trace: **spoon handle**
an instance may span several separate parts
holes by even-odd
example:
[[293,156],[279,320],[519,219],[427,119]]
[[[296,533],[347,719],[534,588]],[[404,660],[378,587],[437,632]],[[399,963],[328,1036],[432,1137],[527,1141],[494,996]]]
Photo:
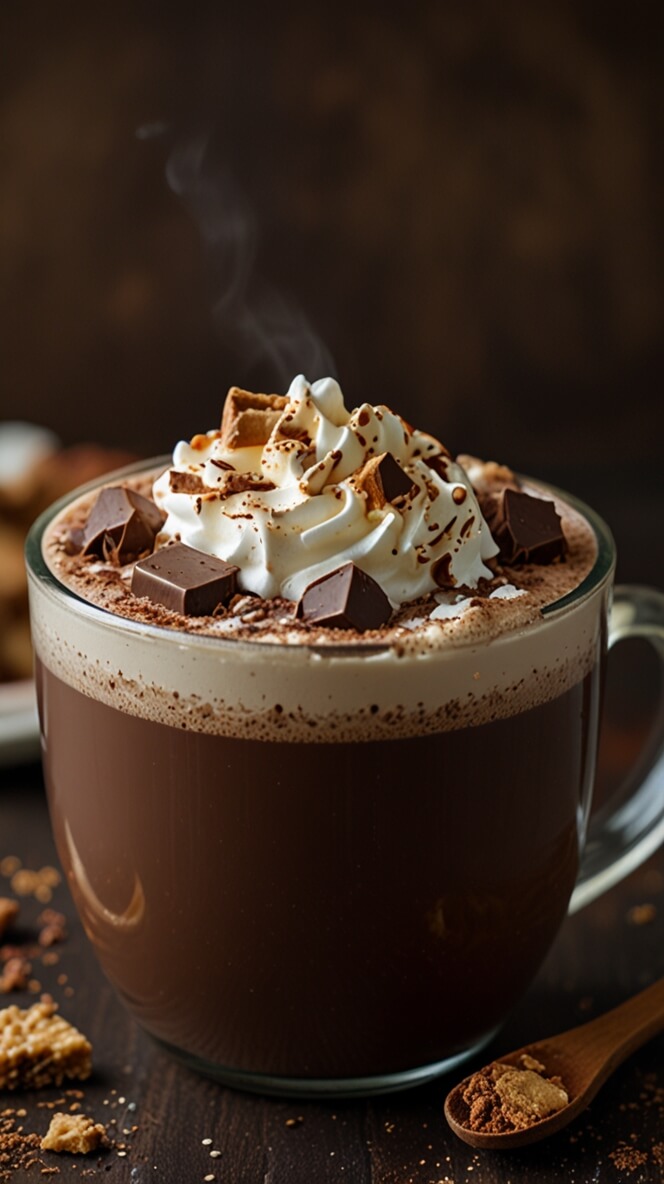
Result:
[[587,1069],[605,1067],[607,1076],[611,1071],[644,1043],[664,1029],[664,977],[635,996],[608,1012],[582,1026],[560,1035],[552,1041],[561,1052],[573,1053],[576,1060],[580,1053],[584,1058]]

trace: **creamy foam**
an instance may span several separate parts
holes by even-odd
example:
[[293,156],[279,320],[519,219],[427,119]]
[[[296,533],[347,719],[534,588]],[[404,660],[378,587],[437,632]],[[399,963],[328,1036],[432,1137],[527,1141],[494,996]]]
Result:
[[506,570],[482,596],[459,595],[456,615],[432,619],[440,592],[404,608],[390,627],[352,638],[344,631],[314,629],[294,620],[292,603],[274,601],[272,617],[256,599],[245,598],[219,618],[181,618],[130,595],[129,571],[67,554],[62,545],[68,526],[82,519],[91,501],[90,494],[59,517],[49,529],[44,553],[57,578],[88,599],[97,594],[98,605],[81,603],[56,586],[31,577],[35,649],[50,670],[76,689],[139,717],[207,733],[297,742],[390,739],[461,728],[504,718],[553,699],[581,680],[597,663],[603,644],[597,601],[609,595],[605,580],[571,607],[543,616],[540,609],[576,587],[591,568],[597,552],[594,535],[586,521],[563,501],[559,502],[569,546],[567,562],[546,567]]

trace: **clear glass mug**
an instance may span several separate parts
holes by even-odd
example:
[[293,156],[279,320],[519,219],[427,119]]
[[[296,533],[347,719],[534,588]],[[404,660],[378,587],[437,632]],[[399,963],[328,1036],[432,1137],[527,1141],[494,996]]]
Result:
[[355,645],[320,648],[220,640],[127,621],[85,603],[53,577],[42,557],[42,534],[71,496],[41,517],[28,537],[27,556],[45,775],[55,838],[75,902],[104,970],[131,1012],[152,1035],[191,1066],[238,1087],[283,1094],[347,1095],[390,1090],[421,1082],[460,1063],[487,1042],[533,978],[568,911],[589,902],[638,865],[664,839],[662,712],[649,751],[648,774],[589,821],[607,643],[642,636],[664,653],[664,595],[646,588],[612,588],[615,554],[610,532],[593,511],[562,494],[593,525],[598,559],[582,586],[545,609],[541,621],[485,644],[453,644],[435,653],[397,656],[389,647]]

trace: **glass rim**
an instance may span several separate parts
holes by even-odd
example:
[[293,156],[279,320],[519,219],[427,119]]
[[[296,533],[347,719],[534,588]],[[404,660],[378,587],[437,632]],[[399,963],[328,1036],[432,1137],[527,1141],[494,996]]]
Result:
[[[46,530],[58,515],[85,494],[124,478],[154,469],[167,468],[173,457],[166,455],[139,460],[100,476],[67,493],[44,510],[30,527],[25,544],[25,559],[28,572],[52,595],[68,601],[87,617],[100,625],[179,644],[186,638],[188,644],[217,647],[231,646],[282,652],[287,650],[306,651],[329,657],[368,655],[391,650],[393,642],[352,641],[335,643],[284,643],[190,632],[128,618],[92,603],[68,586],[55,575],[45,560],[41,543]],[[609,527],[598,513],[579,498],[556,486],[518,473],[519,478],[533,487],[557,496],[583,517],[593,530],[597,547],[595,562],[585,578],[572,590],[541,609],[542,621],[530,623],[499,635],[497,641],[508,641],[510,637],[545,621],[554,620],[576,606],[586,601],[614,572],[616,560],[615,543]],[[476,639],[455,639],[447,641],[445,648],[456,649],[478,644]]]

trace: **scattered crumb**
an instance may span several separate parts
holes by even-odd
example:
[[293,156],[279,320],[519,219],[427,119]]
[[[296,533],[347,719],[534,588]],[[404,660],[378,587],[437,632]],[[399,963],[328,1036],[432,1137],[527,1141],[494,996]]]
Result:
[[91,1045],[81,1033],[56,1013],[56,1005],[46,995],[40,1002],[25,1010],[13,1006],[0,1010],[0,1089],[37,1088],[52,1084],[60,1085],[65,1078],[86,1079],[91,1073]]
[[0,1114],[0,1181],[8,1182],[16,1179],[16,1172],[27,1171],[33,1166],[37,1165],[41,1166],[43,1162],[38,1155],[40,1148],[40,1139],[38,1135],[24,1132],[22,1128],[16,1129],[13,1112],[6,1110]]
[[87,1154],[106,1145],[108,1141],[105,1127],[84,1115],[72,1115],[58,1112],[52,1118],[47,1133],[41,1141],[41,1149],[60,1153]]
[[609,1157],[613,1162],[618,1170],[631,1174],[648,1161],[648,1153],[641,1150],[626,1143],[621,1142],[615,1150],[609,1153]]
[[19,954],[9,958],[4,964],[3,970],[0,976],[0,993],[7,993],[24,990],[28,987],[32,970],[31,964],[23,955]]
[[19,903],[11,898],[5,897],[0,897],[0,937],[9,927],[14,924],[19,912]]
[[63,914],[51,909],[45,909],[39,917],[39,923],[41,927],[39,935],[39,944],[43,947],[49,947],[64,940],[67,935],[65,918]]
[[655,920],[657,913],[655,905],[651,903],[645,903],[631,907],[627,914],[627,920],[629,924],[637,926],[648,924]]
[[32,896],[41,903],[47,904],[52,898],[53,889],[61,882],[61,875],[55,868],[48,866],[38,870],[34,870],[22,867],[20,860],[14,856],[8,856],[0,860],[0,874],[10,879],[12,889],[17,896]]

